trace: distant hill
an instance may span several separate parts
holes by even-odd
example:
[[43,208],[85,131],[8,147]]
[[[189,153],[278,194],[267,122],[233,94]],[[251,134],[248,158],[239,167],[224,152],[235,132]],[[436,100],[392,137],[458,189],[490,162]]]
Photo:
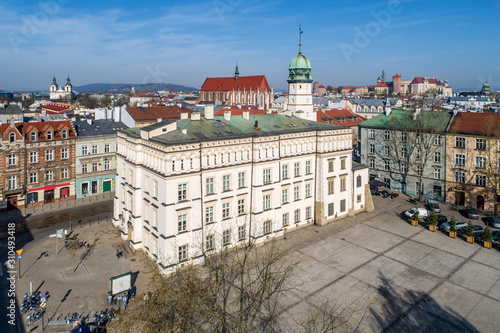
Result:
[[102,94],[107,93],[125,93],[130,91],[133,86],[136,92],[147,90],[145,91],[150,91],[167,90],[173,92],[183,92],[198,91],[198,88],[190,87],[169,83],[153,83],[141,84],[119,83],[96,83],[79,86],[74,86],[73,90],[78,93]]

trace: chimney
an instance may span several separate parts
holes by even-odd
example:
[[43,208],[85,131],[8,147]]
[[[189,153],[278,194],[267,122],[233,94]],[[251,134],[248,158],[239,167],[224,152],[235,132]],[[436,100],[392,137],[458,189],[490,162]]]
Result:
[[201,116],[199,112],[195,112],[191,113],[191,120],[200,120]]
[[249,118],[250,112],[248,111],[243,111],[243,118],[247,120],[249,120]]
[[181,130],[182,134],[185,134],[183,135],[187,134],[187,129],[185,128]]
[[254,127],[256,128],[254,129],[258,129],[258,121],[255,121]]
[[231,115],[231,111],[229,110],[225,111],[224,112],[224,119],[228,121],[230,121]]
[[92,119],[87,119],[87,123],[90,125],[94,124],[93,123]]
[[214,106],[212,105],[206,105],[205,108],[205,118],[208,119],[213,119],[214,115]]
[[160,123],[162,120],[162,118],[157,118],[157,123]]
[[186,119],[188,119],[189,114],[186,112],[181,112],[180,116],[181,116],[180,118],[181,120]]

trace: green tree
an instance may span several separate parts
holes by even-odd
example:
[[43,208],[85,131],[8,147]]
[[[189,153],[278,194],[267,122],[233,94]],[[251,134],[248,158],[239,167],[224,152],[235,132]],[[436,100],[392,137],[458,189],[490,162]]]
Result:
[[112,105],[112,101],[111,98],[107,97],[105,97],[100,100],[100,106],[103,107],[108,107]]

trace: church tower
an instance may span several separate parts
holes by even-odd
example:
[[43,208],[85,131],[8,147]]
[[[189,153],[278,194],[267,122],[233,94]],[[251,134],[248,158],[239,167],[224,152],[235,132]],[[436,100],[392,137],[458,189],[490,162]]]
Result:
[[72,92],[72,85],[70,81],[69,75],[68,74],[67,82],[65,86],[65,92],[70,93]]
[[52,83],[50,87],[50,92],[56,92],[58,90],[58,86],[57,84],[55,75],[54,75]]
[[312,84],[313,80],[311,74],[311,66],[308,58],[303,55],[301,49],[301,36],[303,32],[299,27],[299,53],[292,60],[289,66],[288,89],[288,108],[295,116],[313,121],[317,120],[313,107],[312,88]]

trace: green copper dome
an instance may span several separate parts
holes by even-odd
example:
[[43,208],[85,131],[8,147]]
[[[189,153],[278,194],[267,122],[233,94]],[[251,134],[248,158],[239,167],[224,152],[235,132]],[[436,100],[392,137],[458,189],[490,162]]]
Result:
[[311,65],[309,59],[303,55],[299,48],[299,54],[294,57],[291,62],[289,66],[289,76],[287,82],[292,83],[299,82],[312,83],[313,81],[311,74]]

